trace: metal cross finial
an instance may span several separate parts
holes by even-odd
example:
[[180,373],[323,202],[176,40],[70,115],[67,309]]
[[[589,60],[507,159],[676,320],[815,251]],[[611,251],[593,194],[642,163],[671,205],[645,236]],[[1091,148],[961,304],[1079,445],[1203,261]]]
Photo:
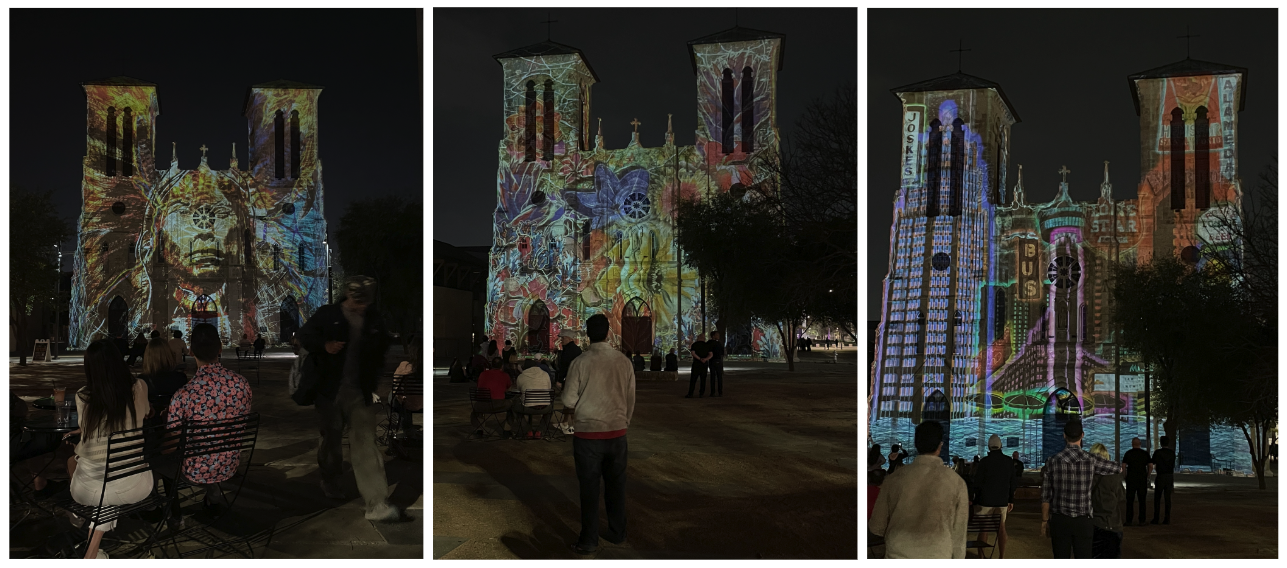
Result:
[[551,33],[551,27],[552,23],[557,23],[557,20],[552,20],[549,12],[547,10],[547,20],[539,23],[547,23],[547,41],[550,41]]
[[958,39],[958,50],[950,50],[949,52],[958,52],[958,73],[961,72],[963,52],[972,51],[972,49],[962,49],[963,45],[963,40]]
[[1067,166],[1061,166],[1061,170],[1058,172],[1062,174],[1062,182],[1066,184],[1066,175],[1072,172],[1065,167]]
[[203,153],[203,158],[207,157],[206,156],[206,152],[208,149],[203,143],[203,146],[199,148]]
[[1188,59],[1190,54],[1190,39],[1196,37],[1202,37],[1199,35],[1192,35],[1189,31],[1189,27],[1190,26],[1186,25],[1186,34],[1182,36],[1175,36],[1178,38],[1186,38],[1186,59]]
[[630,124],[634,125],[634,130],[637,134],[637,129],[641,122],[639,122],[636,117],[634,120],[632,120]]

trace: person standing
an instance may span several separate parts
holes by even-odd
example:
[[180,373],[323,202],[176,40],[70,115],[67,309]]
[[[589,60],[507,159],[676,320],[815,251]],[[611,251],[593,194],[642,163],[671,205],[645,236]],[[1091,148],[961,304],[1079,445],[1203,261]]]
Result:
[[711,357],[708,364],[711,384],[711,395],[722,397],[723,360],[724,352],[724,348],[721,333],[717,330],[712,333],[711,338],[707,343],[711,353]]
[[1014,463],[1014,475],[1019,478],[1022,478],[1024,472],[1025,466],[1024,462],[1020,459],[1019,452],[1015,451],[1012,455],[1012,459]]
[[964,481],[950,469],[945,467],[939,455],[943,445],[943,427],[938,421],[928,420],[916,427],[914,441],[918,456],[897,475],[888,476],[883,482],[869,521],[869,532],[885,538],[886,558],[965,558],[966,531],[969,517],[968,493]]
[[1148,479],[1153,467],[1148,452],[1141,448],[1141,441],[1140,437],[1133,437],[1132,442],[1132,449],[1125,453],[1122,460],[1127,468],[1125,479],[1126,505],[1125,526],[1131,526],[1134,515],[1134,507],[1137,502],[1139,507],[1138,524],[1144,527],[1147,509],[1146,504],[1146,497],[1148,490]]
[[504,343],[504,349],[502,353],[502,359],[508,363],[512,358],[517,358],[517,353],[516,349],[513,345],[511,340],[506,340]]
[[138,358],[142,357],[145,353],[148,341],[148,339],[145,333],[140,331],[132,343],[129,353],[129,358],[126,363],[128,367],[133,367]]
[[692,357],[690,380],[690,388],[685,398],[693,398],[693,393],[694,387],[698,385],[698,380],[700,377],[700,387],[698,391],[698,397],[703,397],[705,392],[708,368],[708,362],[711,357],[710,349],[704,335],[700,334],[696,337],[695,341],[690,347],[690,353]]
[[[981,507],[977,514],[982,515],[999,514],[1002,523],[998,533],[996,558],[1004,558],[1007,541],[1007,535],[1005,523],[1008,513],[1014,509],[1014,496],[1019,480],[1013,473],[1013,459],[1004,455],[1001,449],[1001,438],[994,433],[988,440],[989,454],[978,462],[974,473],[973,494],[972,503]],[[980,534],[980,541],[985,536]]]
[[561,386],[565,382],[572,362],[582,354],[582,350],[577,344],[577,333],[571,329],[565,329],[560,332],[559,337],[564,341],[558,357],[558,369],[556,378],[556,382]]
[[[1122,523],[1119,503],[1125,495],[1123,488],[1124,472],[1110,475],[1096,475],[1092,492],[1092,505],[1094,532],[1092,550],[1092,558],[1121,558]],[[1108,450],[1102,443],[1097,443],[1092,446],[1090,453],[1106,460],[1111,460]]]
[[378,385],[390,339],[379,312],[373,304],[377,284],[373,278],[357,275],[346,279],[344,296],[336,303],[321,306],[299,331],[301,344],[316,360],[314,367],[317,374],[317,407],[321,428],[321,442],[318,449],[318,462],[322,477],[321,486],[326,497],[340,499],[345,497],[338,484],[342,472],[342,438],[346,425],[353,469],[366,509],[365,519],[386,522],[401,520],[401,512],[387,501],[389,493],[382,455],[375,442],[376,414],[372,396]]
[[874,444],[868,451],[868,473],[878,470],[883,471],[882,466],[887,462],[881,450],[881,444]]
[[[573,456],[580,490],[581,528],[578,540],[569,546],[578,556],[591,554],[597,549],[600,535],[609,542],[619,544],[627,539],[627,522],[625,499],[628,443],[626,434],[635,406],[635,376],[630,362],[607,343],[609,321],[603,314],[597,314],[588,318],[586,330],[591,343],[587,351],[572,362],[561,398],[564,407],[575,409]],[[608,532],[600,533],[598,508],[601,478],[604,486],[604,499],[608,522]]]
[[1161,436],[1159,440],[1160,448],[1153,453],[1151,463],[1157,473],[1155,481],[1153,516],[1151,524],[1159,524],[1159,515],[1161,511],[1161,505],[1164,497],[1166,510],[1161,524],[1169,524],[1171,512],[1171,497],[1174,490],[1174,470],[1176,459],[1176,454],[1172,448],[1169,436]]
[[1124,471],[1124,467],[1120,464],[1083,451],[1081,447],[1084,431],[1080,420],[1072,419],[1065,424],[1064,431],[1065,448],[1049,458],[1043,470],[1041,536],[1051,535],[1053,557],[1057,559],[1074,557],[1080,559],[1091,558],[1094,532],[1092,513],[1091,493],[1095,475],[1112,475]]
[[890,452],[887,472],[890,476],[899,468],[903,466],[904,458],[908,456],[903,450],[900,444],[893,444]]

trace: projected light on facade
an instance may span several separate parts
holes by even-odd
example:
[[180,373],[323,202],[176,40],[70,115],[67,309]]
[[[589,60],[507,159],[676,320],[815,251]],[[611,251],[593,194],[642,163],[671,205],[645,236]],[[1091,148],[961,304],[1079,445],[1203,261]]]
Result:
[[[875,443],[911,442],[914,426],[925,420],[941,420],[950,432],[946,456],[986,454],[986,439],[995,432],[1005,441],[1005,452],[1020,451],[1028,464],[1039,464],[1064,446],[1058,435],[1069,416],[1082,417],[1091,440],[1113,445],[1114,411],[1121,408],[1123,440],[1145,435],[1144,378],[1137,365],[1122,371],[1120,396],[1115,395],[1109,275],[1115,257],[1129,262],[1167,253],[1196,261],[1200,247],[1230,245],[1232,237],[1214,228],[1213,210],[1239,206],[1236,135],[1245,69],[1189,60],[1131,76],[1132,91],[1140,116],[1142,173],[1135,199],[1114,202],[1106,162],[1097,202],[1074,202],[1069,196],[1069,185],[1099,172],[1027,172],[1027,182],[1054,199],[1045,203],[1030,202],[1022,166],[1010,192],[1005,181],[1011,128],[1019,118],[997,83],[960,73],[894,89],[903,106],[901,176],[891,233],[891,265],[883,286],[883,310],[869,397],[871,437]],[[1251,469],[1231,432],[1221,429],[1180,433],[1184,463]]]
[[179,169],[175,144],[168,169],[157,167],[155,126],[160,110],[155,84],[122,77],[84,83],[88,107],[87,144],[82,185],[84,205],[79,222],[72,295],[70,341],[73,348],[83,348],[96,338],[157,329],[187,331],[200,322],[217,325],[226,343],[261,333],[268,341],[287,340],[326,298],[325,233],[321,164],[317,154],[317,103],[321,88],[287,80],[250,87],[243,107],[249,130],[249,167],[240,168],[234,144],[216,152],[232,152],[229,170],[212,170],[207,163],[207,146],[185,151],[201,155],[197,169]]

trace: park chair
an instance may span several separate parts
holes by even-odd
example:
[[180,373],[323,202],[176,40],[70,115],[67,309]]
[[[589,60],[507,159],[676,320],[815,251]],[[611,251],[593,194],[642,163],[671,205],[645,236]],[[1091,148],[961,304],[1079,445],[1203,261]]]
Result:
[[[551,419],[555,410],[552,399],[554,391],[550,389],[527,389],[514,404],[511,411],[516,417],[515,425],[519,427],[514,434],[521,439],[526,438],[528,432],[535,432],[543,438],[549,434]],[[539,424],[532,424],[533,417],[541,417]]]
[[500,437],[504,430],[504,420],[508,413],[508,410],[495,406],[497,401],[492,399],[490,389],[474,387],[469,388],[469,398],[471,402],[471,427],[467,438],[471,437],[478,433],[481,438]]
[[[967,528],[967,536],[972,533],[977,533],[977,538],[973,540],[967,540],[966,549],[976,549],[979,558],[983,558],[982,548],[990,548],[988,558],[991,558],[994,553],[1002,523],[1001,514],[971,515]],[[988,532],[995,534],[992,543],[988,543],[985,537]]]
[[[260,422],[260,413],[253,413],[222,419],[199,421],[189,421],[183,425],[183,449],[173,491],[177,499],[180,491],[202,487],[184,477],[182,465],[187,459],[225,452],[238,452],[240,463],[232,478],[219,483],[219,490],[223,491],[224,484],[236,485],[232,496],[228,501],[228,510],[221,516],[205,524],[195,523],[190,527],[179,530],[171,535],[170,542],[178,558],[189,557],[207,551],[212,558],[215,550],[248,558],[255,558],[250,538],[239,539],[229,538],[227,533],[221,529],[216,533],[213,529],[222,522],[231,528],[237,526],[237,522],[228,522],[249,472],[257,439]],[[198,542],[202,547],[184,552],[179,552],[178,543],[180,537]],[[246,547],[244,555],[240,548],[241,544]]]
[[424,395],[422,374],[418,371],[407,375],[394,377],[392,388],[387,405],[388,411],[383,433],[380,437],[385,441],[392,455],[407,457],[406,441],[418,439],[423,441],[423,427],[417,430],[413,424],[413,414],[423,414],[423,403],[418,410],[408,410],[405,403],[405,397]]
[[[154,476],[153,491],[145,498],[135,503],[120,505],[104,505],[108,483],[143,473],[152,473],[150,462],[158,456],[166,445],[172,442],[182,448],[182,435],[168,435],[164,424],[156,423],[136,429],[115,432],[109,435],[103,481],[98,505],[86,505],[78,503],[70,495],[54,504],[57,508],[65,510],[87,520],[88,536],[98,526],[130,516],[137,516],[146,511],[160,507],[164,510],[169,504],[168,496],[155,490],[156,475]],[[165,521],[163,518],[156,526],[147,540],[125,554],[126,556],[149,548]]]

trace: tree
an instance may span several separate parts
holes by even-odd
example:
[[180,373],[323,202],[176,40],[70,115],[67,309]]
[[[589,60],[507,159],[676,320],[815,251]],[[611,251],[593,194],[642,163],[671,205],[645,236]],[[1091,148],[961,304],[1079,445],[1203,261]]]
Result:
[[[407,203],[397,196],[390,196],[357,201],[350,204],[342,217],[337,235],[339,256],[344,274],[370,276],[377,280],[377,304],[388,325],[399,332],[405,342],[410,334],[419,330],[422,316],[423,286],[423,259],[422,202]],[[344,294],[341,289],[334,294],[337,301]]]
[[61,269],[58,265],[56,247],[71,236],[71,227],[65,220],[58,216],[50,198],[50,192],[35,193],[15,185],[10,194],[10,325],[18,346],[19,364],[25,366],[28,344],[32,339],[28,327],[28,318],[37,307],[53,307],[57,301],[55,297],[57,282]]

